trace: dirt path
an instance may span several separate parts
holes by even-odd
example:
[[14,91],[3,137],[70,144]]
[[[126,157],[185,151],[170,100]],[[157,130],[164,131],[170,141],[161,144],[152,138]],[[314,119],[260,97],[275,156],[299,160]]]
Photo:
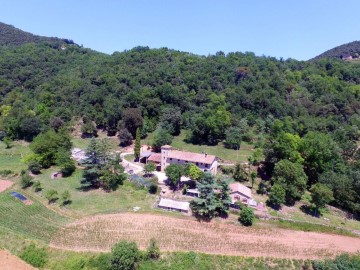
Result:
[[29,265],[28,264],[17,257],[4,250],[0,250],[0,269],[3,270],[33,270],[37,269]]
[[283,258],[312,259],[330,257],[345,252],[353,253],[360,250],[360,238],[356,238],[337,235],[276,229],[269,229],[247,228],[239,225],[214,222],[208,223],[201,223],[189,218],[178,218],[152,214],[146,214],[124,213],[125,214],[103,215],[85,218],[68,225],[56,233],[50,244],[53,248],[57,248],[78,251],[110,251],[112,245],[121,240],[136,241],[141,249],[145,249],[150,239],[155,238],[163,251],[194,251],[216,254],[252,256],[259,256]]
[[14,182],[7,180],[0,180],[0,192],[2,192],[9,188],[10,187],[14,184]]

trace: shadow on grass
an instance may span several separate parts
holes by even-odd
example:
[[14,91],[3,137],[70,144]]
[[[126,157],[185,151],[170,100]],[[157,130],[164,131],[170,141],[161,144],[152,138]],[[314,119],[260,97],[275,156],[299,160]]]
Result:
[[320,216],[320,212],[314,207],[307,205],[302,205],[300,208],[300,210],[304,213],[313,217],[315,217],[319,218]]

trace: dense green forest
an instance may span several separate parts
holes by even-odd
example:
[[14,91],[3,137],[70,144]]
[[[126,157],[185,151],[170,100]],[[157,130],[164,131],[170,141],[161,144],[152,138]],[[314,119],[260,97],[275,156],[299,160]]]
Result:
[[[162,137],[178,134],[182,128],[189,130],[188,142],[213,145],[224,140],[230,148],[235,146],[238,139],[252,143],[255,147],[264,149],[265,158],[261,173],[264,179],[272,179],[264,185],[270,193],[272,184],[286,197],[274,201],[290,204],[299,199],[303,193],[317,183],[322,183],[313,190],[330,189],[333,193],[332,203],[355,213],[360,214],[360,168],[358,147],[360,118],[360,66],[329,58],[307,62],[290,59],[285,60],[239,52],[225,54],[221,51],[213,55],[201,56],[166,48],[156,49],[141,47],[108,55],[84,48],[70,42],[33,41],[29,43],[8,42],[0,46],[0,123],[1,137],[5,139],[24,139],[30,141],[40,133],[52,129],[56,132],[74,125],[75,121],[83,120],[83,133],[88,136],[96,135],[96,129],[104,129],[111,137],[119,133],[121,142],[128,142],[135,137],[136,129],[140,128],[142,137],[155,130]],[[16,40],[24,39],[23,34],[15,32]]]

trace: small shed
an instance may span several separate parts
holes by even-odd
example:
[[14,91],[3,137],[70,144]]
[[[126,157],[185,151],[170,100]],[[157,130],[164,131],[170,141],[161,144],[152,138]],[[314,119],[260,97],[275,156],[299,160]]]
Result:
[[186,195],[188,196],[195,197],[199,197],[200,191],[199,193],[198,189],[194,188],[196,189],[187,189],[186,191]]
[[158,207],[166,210],[173,211],[177,211],[185,213],[188,213],[190,208],[189,206],[189,202],[181,201],[177,201],[169,199],[161,198],[160,203],[159,201]]

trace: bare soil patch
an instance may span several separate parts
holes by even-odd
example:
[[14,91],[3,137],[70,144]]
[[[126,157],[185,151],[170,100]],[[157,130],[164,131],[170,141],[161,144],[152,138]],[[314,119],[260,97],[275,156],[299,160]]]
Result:
[[103,215],[88,217],[67,225],[58,231],[51,241],[50,246],[66,250],[104,252],[110,251],[112,245],[121,240],[136,241],[141,249],[145,249],[152,237],[156,239],[162,251],[194,251],[215,254],[250,256],[259,257],[259,256],[280,258],[313,259],[331,257],[344,252],[354,253],[360,250],[360,238],[349,237],[337,235],[311,232],[306,232],[267,228],[265,229],[243,227],[239,225],[214,222],[210,223],[198,222],[190,218],[179,218],[150,214],[122,213],[124,214]]
[[14,184],[14,182],[7,180],[0,180],[0,192],[2,192],[9,188],[10,187]]
[[0,269],[3,270],[34,270],[37,269],[33,267],[28,264],[17,257],[4,250],[0,250]]

